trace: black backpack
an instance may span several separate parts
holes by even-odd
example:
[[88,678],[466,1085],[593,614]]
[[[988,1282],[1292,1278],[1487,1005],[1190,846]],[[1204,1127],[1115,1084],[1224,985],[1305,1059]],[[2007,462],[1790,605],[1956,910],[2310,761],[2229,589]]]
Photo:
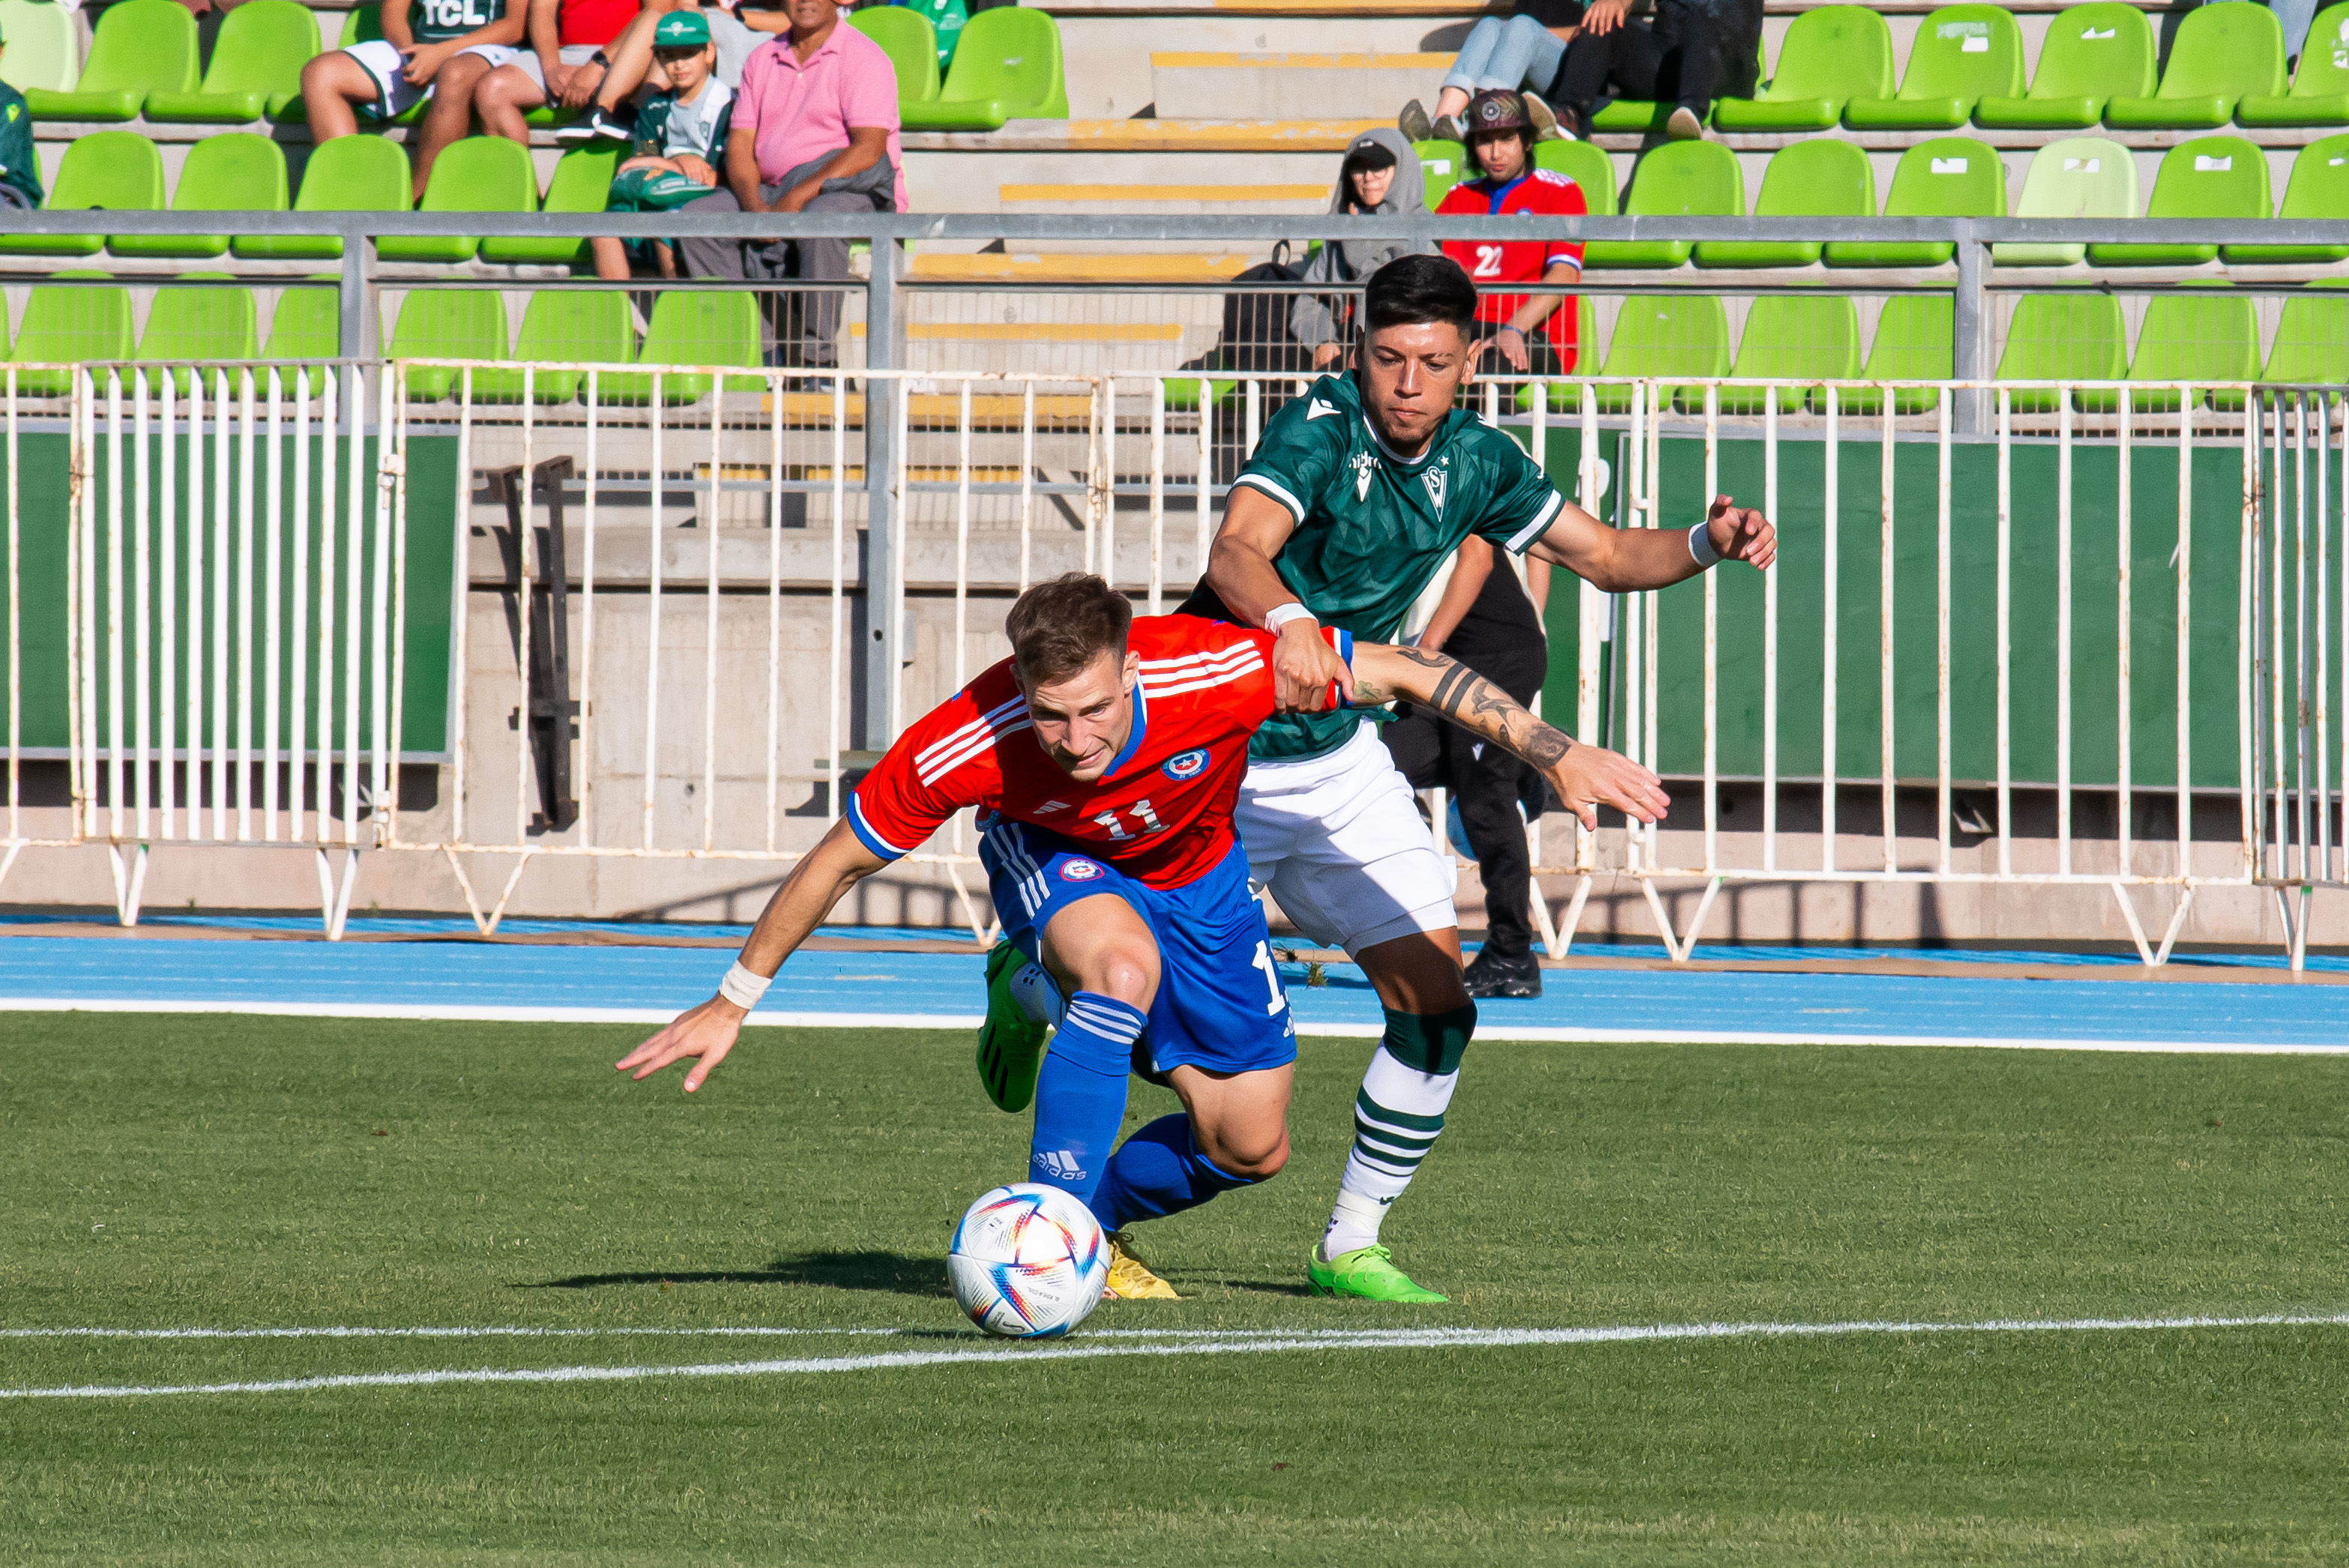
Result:
[[[1220,338],[1214,351],[1181,367],[1186,369],[1302,373],[1310,370],[1311,354],[1290,332],[1289,317],[1298,295],[1292,293],[1247,291],[1225,295]],[[1288,242],[1277,242],[1272,260],[1242,272],[1233,281],[1238,284],[1299,282],[1303,276],[1303,266],[1288,264]]]

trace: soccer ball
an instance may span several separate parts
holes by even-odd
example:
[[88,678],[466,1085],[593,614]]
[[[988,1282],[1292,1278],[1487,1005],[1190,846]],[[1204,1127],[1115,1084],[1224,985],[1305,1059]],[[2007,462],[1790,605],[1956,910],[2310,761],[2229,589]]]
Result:
[[1101,1227],[1085,1205],[1062,1189],[1024,1182],[992,1189],[971,1205],[957,1227],[949,1247],[948,1274],[958,1305],[976,1325],[992,1336],[1022,1338],[1055,1336],[1068,1333],[1085,1318],[1100,1300],[1107,1276],[1110,1247]]

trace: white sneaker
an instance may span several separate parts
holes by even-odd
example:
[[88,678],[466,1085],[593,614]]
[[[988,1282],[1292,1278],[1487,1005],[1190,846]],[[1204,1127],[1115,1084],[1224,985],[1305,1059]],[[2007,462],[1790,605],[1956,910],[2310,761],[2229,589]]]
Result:
[[1672,139],[1702,139],[1705,133],[1702,119],[1687,107],[1676,107],[1666,122],[1666,136]]

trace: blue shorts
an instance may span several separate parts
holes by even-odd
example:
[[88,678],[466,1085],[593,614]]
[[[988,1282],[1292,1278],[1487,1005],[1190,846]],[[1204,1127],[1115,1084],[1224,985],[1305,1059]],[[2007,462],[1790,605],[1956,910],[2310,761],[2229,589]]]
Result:
[[1296,1058],[1295,1026],[1272,952],[1262,906],[1251,894],[1245,852],[1237,843],[1217,866],[1186,886],[1162,892],[1130,878],[1073,841],[1033,825],[997,819],[982,822],[981,857],[1006,937],[1031,959],[1038,957],[1042,930],[1060,911],[1085,898],[1112,893],[1124,900],[1151,929],[1161,956],[1161,976],[1136,1063],[1146,1047],[1150,1070],[1160,1073],[1183,1064],[1222,1074],[1283,1067]]

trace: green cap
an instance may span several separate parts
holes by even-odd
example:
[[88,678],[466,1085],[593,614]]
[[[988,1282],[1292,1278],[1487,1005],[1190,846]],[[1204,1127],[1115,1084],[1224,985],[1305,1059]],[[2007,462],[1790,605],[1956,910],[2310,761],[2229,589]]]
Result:
[[710,44],[710,32],[707,22],[698,10],[678,10],[667,13],[657,25],[654,41],[656,47],[703,47]]

